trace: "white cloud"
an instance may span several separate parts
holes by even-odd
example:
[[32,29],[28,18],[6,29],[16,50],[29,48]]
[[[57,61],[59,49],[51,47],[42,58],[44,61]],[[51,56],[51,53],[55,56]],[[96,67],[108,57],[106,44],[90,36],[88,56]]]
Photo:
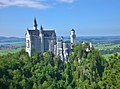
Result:
[[57,0],[64,3],[72,3],[76,1],[77,0]]
[[61,2],[64,3],[72,3],[76,1],[77,0],[0,0],[0,7],[8,7],[12,6],[23,7],[27,7],[40,9],[44,9],[49,8],[56,5],[57,4]]
[[50,7],[46,2],[45,4],[44,0],[0,0],[0,7],[6,7],[13,6],[26,7],[36,8],[41,9],[50,8]]

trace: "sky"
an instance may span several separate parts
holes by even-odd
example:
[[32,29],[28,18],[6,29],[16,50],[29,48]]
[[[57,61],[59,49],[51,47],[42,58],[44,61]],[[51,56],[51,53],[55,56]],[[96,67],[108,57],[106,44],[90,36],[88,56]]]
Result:
[[33,21],[35,17],[36,17],[38,25],[38,30],[42,24],[44,29],[54,29],[56,32],[58,36],[69,36],[70,34],[71,29],[75,29],[77,37],[78,36],[120,36],[120,0],[0,0],[0,36],[4,36],[11,37],[9,36],[16,37],[25,37],[25,34],[27,30],[27,28],[32,29],[33,29]]

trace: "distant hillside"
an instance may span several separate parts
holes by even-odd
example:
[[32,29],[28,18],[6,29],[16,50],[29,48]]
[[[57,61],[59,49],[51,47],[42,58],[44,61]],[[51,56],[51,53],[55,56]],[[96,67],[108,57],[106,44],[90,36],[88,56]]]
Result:
[[[116,43],[114,44],[118,43],[116,44],[120,43],[120,36],[78,36],[76,39],[77,43],[81,43],[83,41],[89,41],[87,42],[91,41],[95,44],[96,43]],[[0,36],[0,43],[13,42],[20,42],[24,43],[25,42],[25,38],[12,37],[8,37]],[[70,37],[66,36],[63,38],[66,40],[70,40]],[[59,36],[58,38],[60,38]]]
[[25,48],[25,38],[11,37],[6,37],[0,36],[0,55],[6,54],[12,52],[10,53],[18,52],[20,49]]
[[25,38],[12,37],[8,37],[0,36],[0,43],[7,42],[25,42]]
[[[77,36],[76,41],[78,43],[82,43],[80,42],[85,41],[90,42],[90,41],[95,44],[101,43],[99,44],[104,43],[109,43],[120,44],[120,36]],[[70,37],[69,36],[65,36],[64,39],[66,40],[70,40]],[[60,36],[57,38],[62,38]]]
[[101,43],[109,43],[120,44],[120,36],[80,36],[82,37],[77,37],[76,39],[79,44],[81,41],[86,41],[90,42],[90,41],[94,43],[94,44],[98,43],[96,44]]

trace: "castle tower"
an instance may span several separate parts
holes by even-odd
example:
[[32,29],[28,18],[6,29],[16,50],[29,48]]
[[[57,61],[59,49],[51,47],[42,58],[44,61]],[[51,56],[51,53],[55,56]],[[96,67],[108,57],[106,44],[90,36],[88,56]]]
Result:
[[28,27],[27,29],[26,36],[26,52],[28,52],[28,55],[31,56],[31,38]]
[[37,30],[37,25],[38,27],[37,22],[36,17],[35,19],[34,17],[33,28],[35,30]]
[[71,44],[75,44],[76,37],[75,32],[74,28],[73,30],[72,28],[70,37],[71,43]]
[[58,39],[57,44],[57,54],[60,58],[62,61],[64,57],[63,56],[63,37],[60,38],[62,39]]
[[82,41],[82,48],[85,48],[85,43],[86,42]]
[[68,60],[68,56],[69,52],[67,51],[69,51],[68,47],[68,43],[67,42],[63,42],[63,53],[64,61],[67,62]]
[[40,32],[41,44],[41,53],[45,52],[44,51],[44,39],[43,28],[41,24]]
[[89,45],[90,45],[90,50],[94,49],[93,48],[93,45],[91,41]]
[[62,35],[61,38],[62,43],[64,39]]

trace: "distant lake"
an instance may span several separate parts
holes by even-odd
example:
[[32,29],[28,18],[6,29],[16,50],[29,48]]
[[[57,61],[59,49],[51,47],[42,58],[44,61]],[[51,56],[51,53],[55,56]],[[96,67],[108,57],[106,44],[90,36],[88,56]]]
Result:
[[17,44],[26,43],[22,41],[18,41],[20,42],[0,42],[0,45],[11,44]]
[[[120,36],[78,36],[76,39],[77,44],[78,43],[82,43],[80,42],[85,41],[90,42],[90,41],[94,43],[94,44],[99,43],[116,43],[120,44]],[[11,39],[9,39],[9,41],[4,40],[6,41],[0,41],[0,45],[11,44],[18,44],[25,43],[25,38],[24,38],[21,40],[14,41]],[[64,40],[66,41],[70,40],[70,37],[68,36],[64,36]],[[62,37],[58,36],[59,39]]]

